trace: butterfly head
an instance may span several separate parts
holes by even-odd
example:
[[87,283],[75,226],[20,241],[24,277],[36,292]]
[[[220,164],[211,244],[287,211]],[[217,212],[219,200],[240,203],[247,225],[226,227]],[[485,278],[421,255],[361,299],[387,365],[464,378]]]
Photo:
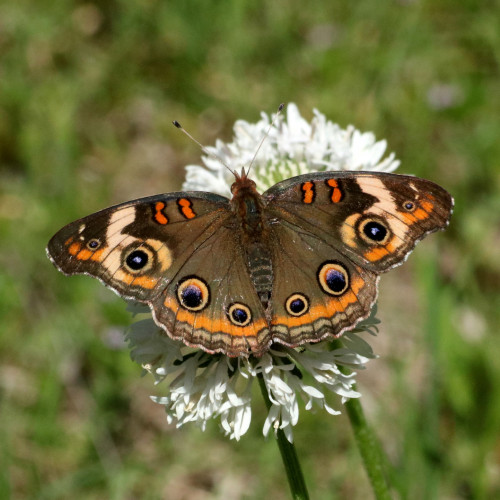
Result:
[[245,168],[243,167],[240,175],[236,171],[232,171],[235,177],[235,181],[233,183],[231,187],[231,192],[234,197],[240,196],[246,192],[256,192],[256,183],[248,177],[249,170],[245,171]]

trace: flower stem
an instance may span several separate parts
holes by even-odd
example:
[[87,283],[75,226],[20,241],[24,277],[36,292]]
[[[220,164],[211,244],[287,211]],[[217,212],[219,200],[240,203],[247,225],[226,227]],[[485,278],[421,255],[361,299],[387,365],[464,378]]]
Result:
[[[359,398],[351,398],[345,405],[354,433],[357,444],[364,463],[365,469],[367,473],[377,500],[391,500],[388,484],[383,469],[384,464],[383,453],[375,436],[367,422]],[[353,387],[354,391],[357,388]]]
[[[276,435],[279,448],[287,476],[293,499],[296,500],[308,500],[309,497],[302,471],[294,445],[288,441],[283,430],[278,428]],[[258,378],[260,387],[268,411],[272,406],[262,374],[258,374]]]

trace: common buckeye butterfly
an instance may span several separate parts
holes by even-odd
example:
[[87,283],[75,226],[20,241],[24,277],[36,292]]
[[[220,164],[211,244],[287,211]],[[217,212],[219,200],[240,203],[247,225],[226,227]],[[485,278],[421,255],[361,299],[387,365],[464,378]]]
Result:
[[220,352],[230,356],[262,356],[274,341],[291,347],[340,335],[368,316],[376,299],[379,275],[403,262],[421,238],[448,225],[454,201],[447,191],[430,181],[406,175],[366,172],[322,172],[303,174],[278,183],[261,195],[243,169],[232,185],[232,199],[206,192],[176,192],[139,199],[111,207],[71,223],[59,231],[50,241],[47,248],[48,256],[58,269],[67,275],[86,274],[97,278],[124,298],[149,304],[156,322],[170,337],[212,353]]

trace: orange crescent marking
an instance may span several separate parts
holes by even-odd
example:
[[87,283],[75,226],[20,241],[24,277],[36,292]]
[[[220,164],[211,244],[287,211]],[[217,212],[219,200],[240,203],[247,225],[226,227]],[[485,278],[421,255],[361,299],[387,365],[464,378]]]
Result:
[[137,286],[142,288],[153,289],[159,280],[146,276],[137,276],[131,275],[127,273],[124,273],[123,277],[120,281],[133,286]]
[[357,275],[352,281],[350,290],[340,297],[328,300],[327,305],[320,305],[311,307],[308,313],[300,317],[286,316],[277,316],[273,318],[272,323],[274,325],[278,324],[283,325],[289,328],[300,326],[311,323],[311,317],[314,321],[321,318],[331,318],[337,313],[344,312],[348,305],[358,302],[357,294],[364,284],[364,280]]
[[425,211],[430,212],[433,210],[434,206],[434,205],[431,201],[425,200],[421,202],[421,206]]
[[420,211],[425,213],[421,213],[421,217],[425,219],[425,218],[429,217],[430,213],[432,212],[434,208],[434,204],[429,201],[425,200],[420,203],[421,207]]
[[413,215],[419,220],[423,220],[429,217],[429,213],[427,212],[423,209],[421,208],[419,208],[413,212]]
[[309,204],[313,202],[314,198],[314,185],[312,182],[308,181],[301,185],[301,189],[304,193],[302,201],[307,204]]
[[166,225],[168,223],[168,219],[163,212],[163,210],[165,207],[165,203],[160,201],[155,203],[155,211],[154,218],[156,222],[162,225]]
[[[387,255],[395,253],[402,244],[401,240],[397,236],[393,236],[384,246],[374,248],[364,253],[364,257],[371,262],[380,260]],[[411,215],[410,213],[405,215]],[[400,241],[398,244],[398,239]]]
[[342,192],[338,185],[338,182],[334,179],[329,179],[327,182],[328,185],[333,188],[333,190],[331,196],[331,200],[333,203],[337,203],[341,200],[342,196]]
[[371,262],[377,261],[389,254],[389,252],[386,248],[382,247],[376,247],[378,248],[373,248],[373,249],[364,253],[364,257]]
[[187,323],[194,326],[197,329],[203,329],[213,334],[222,333],[232,336],[244,337],[255,337],[257,332],[267,327],[267,322],[263,319],[259,319],[252,322],[249,326],[234,328],[232,323],[225,319],[214,319],[201,313],[193,313],[180,307],[176,300],[167,296],[164,301],[164,306],[173,311],[177,311],[177,321]]
[[192,209],[192,207],[191,209],[192,203],[189,199],[182,198],[178,200],[178,202],[179,206],[182,213],[187,219],[191,219],[195,217],[196,217],[196,215]]
[[69,247],[68,252],[79,260],[88,260],[90,259],[94,261],[98,262],[102,259],[102,255],[107,248],[106,246],[95,251],[91,251],[85,248],[82,249],[82,245],[76,241]]

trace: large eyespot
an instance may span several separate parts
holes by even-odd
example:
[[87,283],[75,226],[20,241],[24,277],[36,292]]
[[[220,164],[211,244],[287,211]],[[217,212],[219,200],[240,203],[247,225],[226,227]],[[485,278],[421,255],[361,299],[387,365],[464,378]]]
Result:
[[390,232],[385,223],[378,219],[368,218],[361,221],[359,225],[359,232],[361,236],[367,243],[372,244],[374,243],[379,244],[385,244],[389,238]]
[[101,244],[100,240],[96,238],[93,238],[89,240],[86,245],[87,249],[94,251],[98,249],[101,245]]
[[297,317],[301,316],[307,312],[309,308],[309,301],[307,297],[302,294],[297,293],[292,295],[286,300],[285,304],[285,308],[288,313],[289,314]]
[[123,265],[129,273],[136,274],[145,272],[153,267],[155,259],[155,253],[148,247],[144,245],[138,247],[134,247],[127,249],[123,252]]
[[208,305],[210,295],[208,285],[198,277],[191,276],[185,278],[178,284],[177,291],[177,295],[180,305],[190,311],[200,311]]
[[251,310],[245,305],[240,303],[234,303],[230,305],[227,311],[227,315],[232,324],[243,327],[248,325],[251,322],[252,318]]
[[135,250],[126,257],[125,261],[127,266],[130,270],[135,272],[139,271],[145,267],[148,263],[149,258],[147,253],[142,250]]
[[328,295],[340,296],[349,288],[349,275],[346,267],[337,262],[331,261],[323,264],[319,267],[317,275],[321,287]]

